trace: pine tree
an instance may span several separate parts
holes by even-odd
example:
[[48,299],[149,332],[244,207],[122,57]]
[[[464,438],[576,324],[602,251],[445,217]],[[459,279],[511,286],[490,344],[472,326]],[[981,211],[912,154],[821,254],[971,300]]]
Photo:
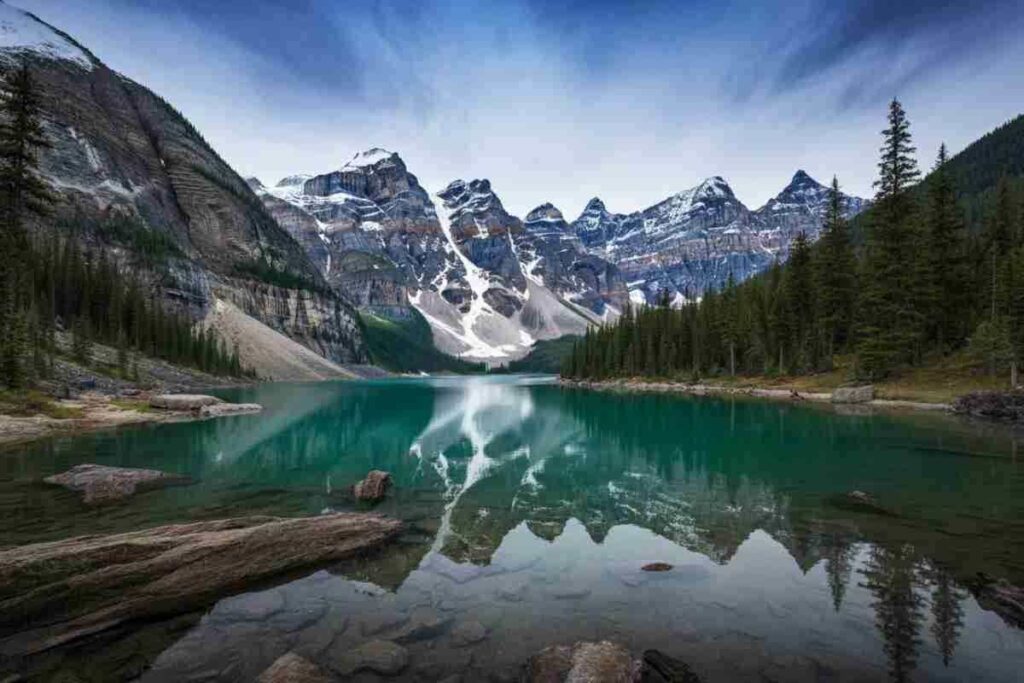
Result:
[[88,365],[91,361],[92,350],[89,335],[88,324],[84,315],[80,315],[75,320],[72,327],[72,345],[71,349],[73,358],[84,365]]
[[787,346],[790,350],[790,369],[798,372],[814,367],[817,360],[816,346],[814,342],[815,319],[814,276],[809,244],[804,233],[800,232],[794,241],[785,273],[782,295],[784,298],[785,314],[787,318],[786,331],[788,338]]
[[29,244],[24,223],[28,215],[45,215],[49,198],[46,186],[36,175],[38,150],[50,146],[42,131],[38,96],[27,66],[23,65],[12,73],[0,88],[0,383],[9,386],[22,386],[27,379],[28,325],[25,312],[30,306],[34,289],[28,269]]
[[829,189],[827,210],[815,262],[816,268],[817,301],[825,355],[829,367],[833,355],[849,341],[854,318],[854,303],[857,291],[855,258],[849,234],[849,228],[843,216],[842,200],[838,180],[834,177]]
[[966,236],[960,210],[956,204],[956,191],[947,168],[947,151],[944,142],[940,147],[937,159],[929,181],[927,226],[931,261],[931,272],[935,289],[935,299],[933,325],[935,340],[940,350],[945,350],[960,343],[968,333],[964,323],[967,316],[967,251]]
[[900,364],[912,360],[918,341],[923,320],[915,305],[914,263],[918,257],[913,244],[915,201],[909,190],[919,177],[907,117],[899,101],[894,99],[889,108],[889,127],[883,131],[884,140],[881,152],[873,218],[869,227],[869,239],[865,267],[865,282],[858,349],[860,370],[872,378],[883,378]]

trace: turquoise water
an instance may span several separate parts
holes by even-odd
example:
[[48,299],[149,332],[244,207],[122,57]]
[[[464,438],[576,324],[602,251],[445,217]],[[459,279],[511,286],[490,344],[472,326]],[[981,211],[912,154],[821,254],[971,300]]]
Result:
[[[328,668],[343,671],[348,650],[371,638],[400,639],[409,652],[409,664],[398,680],[438,680],[458,671],[469,680],[510,679],[527,656],[552,643],[608,637],[639,651],[653,647],[685,660],[707,680],[1016,680],[1024,661],[1024,634],[978,604],[967,588],[978,571],[1024,584],[1024,469],[1012,431],[941,415],[839,414],[829,407],[759,401],[602,393],[562,388],[543,378],[508,377],[269,385],[221,392],[228,399],[262,403],[265,413],[204,422],[147,427],[54,440],[0,453],[0,546],[180,521],[255,513],[303,515],[357,508],[347,488],[374,467],[393,473],[393,494],[376,509],[408,522],[402,541],[370,558],[312,572],[279,585],[221,600],[205,614],[140,630],[87,653],[68,654],[50,667],[100,681],[142,673],[141,681],[252,680],[280,654],[293,649]],[[156,468],[193,475],[193,486],[148,492],[114,508],[87,509],[70,493],[38,484],[41,478],[81,462]],[[842,494],[852,490],[868,491],[890,515],[842,506]],[[674,565],[667,573],[642,572],[639,567],[654,560]],[[487,636],[469,643],[461,636],[469,623]]]

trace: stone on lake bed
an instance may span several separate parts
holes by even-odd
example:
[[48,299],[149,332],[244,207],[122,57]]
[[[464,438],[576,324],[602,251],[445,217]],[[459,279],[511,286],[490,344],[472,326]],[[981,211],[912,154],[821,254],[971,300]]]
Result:
[[651,572],[664,572],[672,569],[673,565],[663,562],[653,562],[644,565],[641,567],[642,571]]
[[113,467],[89,463],[77,465],[67,471],[44,478],[45,483],[63,486],[70,490],[82,493],[84,502],[92,504],[122,500],[129,497],[142,490],[157,488],[164,486],[190,484],[194,481],[187,476],[149,469]]
[[308,660],[294,653],[289,652],[279,658],[259,676],[256,683],[328,683],[329,678],[320,668]]
[[364,479],[353,486],[353,493],[358,500],[375,502],[383,499],[391,482],[391,477],[389,473],[378,470],[371,470]]
[[701,683],[700,679],[690,668],[686,663],[668,656],[657,650],[648,650],[643,653],[641,681],[655,683]]
[[149,405],[154,408],[169,410],[185,411],[198,410],[206,406],[210,406],[224,402],[220,399],[213,396],[197,394],[162,394],[153,396],[149,399]]
[[383,675],[394,675],[400,673],[408,664],[408,651],[402,646],[388,640],[371,640],[342,654],[337,660],[334,666],[343,676],[350,676],[360,671],[366,670]]
[[487,637],[487,628],[479,622],[474,620],[458,622],[453,628],[451,633],[453,644],[458,647],[468,646],[483,640]]
[[607,641],[599,642],[578,642],[571,646],[563,645],[549,646],[529,659],[525,667],[521,680],[527,683],[553,683],[587,681],[606,683],[633,683],[639,679],[640,664],[623,646]]

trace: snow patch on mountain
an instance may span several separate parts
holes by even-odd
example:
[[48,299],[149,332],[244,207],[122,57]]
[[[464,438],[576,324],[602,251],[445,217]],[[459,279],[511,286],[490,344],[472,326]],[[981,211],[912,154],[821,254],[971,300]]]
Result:
[[382,161],[391,159],[395,154],[387,150],[380,148],[371,148],[371,149],[357,153],[350,161],[345,164],[342,170],[349,169],[360,169],[374,166]]
[[0,2],[0,58],[15,59],[26,52],[51,59],[70,61],[87,70],[92,70],[93,62],[84,50],[46,24],[29,13]]

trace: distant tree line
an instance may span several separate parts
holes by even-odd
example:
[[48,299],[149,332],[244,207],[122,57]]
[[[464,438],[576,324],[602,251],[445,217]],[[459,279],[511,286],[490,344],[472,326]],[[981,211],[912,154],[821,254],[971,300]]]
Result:
[[[216,374],[239,376],[245,374],[238,357],[212,330],[195,326],[186,315],[167,310],[147,288],[140,277],[125,272],[101,249],[95,253],[81,248],[75,239],[61,239],[53,229],[30,235],[27,221],[51,218],[52,197],[45,182],[37,174],[39,152],[49,147],[41,124],[39,98],[27,65],[14,70],[0,89],[0,386],[18,389],[50,374],[58,351],[55,332],[62,326],[71,332],[71,354],[79,363],[90,364],[93,342],[101,342],[116,348],[121,376],[138,374],[134,355],[143,354]],[[165,241],[148,239],[143,245],[149,255],[173,253],[175,248]],[[121,241],[143,239],[128,225],[117,224]]]
[[[667,291],[656,306],[625,310],[618,322],[588,332],[567,357],[561,372],[569,378],[596,379],[632,376],[697,377],[718,374],[804,374],[831,370],[837,354],[853,357],[853,374],[859,379],[882,379],[900,369],[967,348],[973,359],[993,372],[1009,370],[1015,387],[1018,366],[1024,358],[1024,190],[1019,180],[1002,173],[993,192],[986,190],[983,217],[968,224],[965,214],[977,193],[960,197],[944,144],[940,148],[931,174],[921,183],[906,113],[898,100],[891,101],[880,154],[873,206],[851,222],[844,219],[838,181],[833,178],[820,239],[812,245],[803,233],[794,238],[786,264],[777,262],[764,273],[738,285],[731,278],[720,291],[707,291],[696,301],[672,309]],[[988,159],[1004,159],[1002,147],[986,136],[981,152],[971,149],[968,168],[981,168]],[[1024,135],[1018,133],[1009,147],[1021,148]]]

